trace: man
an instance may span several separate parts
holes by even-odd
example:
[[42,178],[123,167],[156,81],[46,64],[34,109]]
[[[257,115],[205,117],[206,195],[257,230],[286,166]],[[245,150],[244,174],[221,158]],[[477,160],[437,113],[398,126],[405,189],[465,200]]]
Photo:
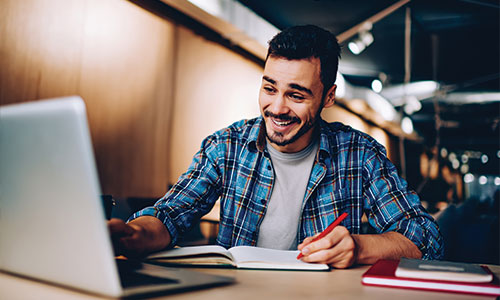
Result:
[[[278,34],[270,42],[259,97],[261,116],[250,120],[242,120],[206,138],[189,168],[167,194],[153,206],[134,214],[128,224],[117,220],[111,220],[109,226],[118,251],[130,255],[141,255],[175,245],[179,235],[186,231],[194,221],[208,212],[220,197],[221,212],[217,242],[224,247],[247,245],[283,249],[300,249],[305,262],[326,263],[336,268],[346,268],[354,264],[370,264],[381,258],[397,259],[401,257],[440,259],[443,254],[442,239],[435,221],[423,210],[417,195],[408,189],[405,181],[399,177],[393,164],[386,158],[385,149],[372,138],[341,123],[328,123],[320,118],[321,109],[333,106],[335,98],[335,84],[340,48],[334,35],[313,25],[293,27]],[[312,242],[312,238],[323,230],[344,211],[350,215],[324,239]],[[378,234],[361,234],[361,220],[363,213]]]

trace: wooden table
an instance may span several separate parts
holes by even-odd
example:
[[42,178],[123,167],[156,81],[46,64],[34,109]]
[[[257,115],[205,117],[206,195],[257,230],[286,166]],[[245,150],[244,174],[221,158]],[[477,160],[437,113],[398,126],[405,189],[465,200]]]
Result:
[[[391,300],[396,299],[413,300],[452,299],[456,300],[475,299],[479,300],[492,299],[496,297],[490,297],[448,293],[408,290],[390,288],[362,286],[361,281],[361,275],[369,266],[362,266],[344,270],[333,270],[325,272],[274,271],[223,269],[191,269],[202,272],[219,275],[232,276],[236,277],[236,283],[229,285],[174,294],[157,297],[150,299],[198,299],[202,300],[213,299],[221,300],[226,299],[244,300],[267,299],[299,299],[303,300],[322,299],[350,299]],[[0,299],[105,299],[100,297],[49,284],[23,278],[0,272]],[[490,269],[500,277],[500,266],[490,266]]]

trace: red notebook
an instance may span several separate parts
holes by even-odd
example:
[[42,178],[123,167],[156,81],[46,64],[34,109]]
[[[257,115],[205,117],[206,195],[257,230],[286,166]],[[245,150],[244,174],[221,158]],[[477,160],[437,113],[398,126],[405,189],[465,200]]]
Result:
[[496,296],[500,296],[500,280],[485,266],[481,266],[487,271],[493,275],[493,279],[491,282],[483,283],[474,283],[450,281],[395,277],[395,271],[398,266],[399,262],[398,260],[380,260],[370,267],[362,276],[362,285],[379,286],[410,289],[426,290],[461,293],[485,295]]

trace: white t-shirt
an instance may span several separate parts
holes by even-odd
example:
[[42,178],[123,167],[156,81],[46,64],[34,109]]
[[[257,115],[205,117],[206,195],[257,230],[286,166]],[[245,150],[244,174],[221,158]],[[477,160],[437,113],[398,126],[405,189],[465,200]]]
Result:
[[271,157],[275,177],[274,184],[270,200],[263,220],[260,226],[257,246],[267,248],[287,250],[297,250],[297,233],[304,197],[315,157],[320,143],[316,141],[301,151],[296,153],[284,153],[280,152],[267,143],[267,149]]

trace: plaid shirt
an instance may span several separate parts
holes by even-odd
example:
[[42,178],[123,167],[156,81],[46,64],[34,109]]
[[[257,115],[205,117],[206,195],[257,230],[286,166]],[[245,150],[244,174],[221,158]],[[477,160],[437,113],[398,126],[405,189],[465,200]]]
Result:
[[[320,148],[316,156],[304,198],[297,239],[299,243],[307,237],[322,231],[344,211],[349,214],[342,224],[353,234],[361,234],[361,216],[365,213],[370,224],[378,233],[393,231],[401,233],[418,246],[425,259],[439,259],[443,257],[443,240],[436,223],[421,205],[418,196],[407,187],[407,183],[398,176],[395,166],[386,158],[385,149],[370,136],[337,122],[330,123],[320,120]],[[207,137],[187,170],[165,196],[152,207],[146,208],[134,214],[131,219],[146,215],[155,216],[164,223],[171,235],[173,245],[194,221],[210,211],[216,200],[220,198],[221,210],[217,243],[227,248],[239,245],[256,245],[260,225],[265,215],[267,204],[271,196],[274,179],[273,166],[265,146],[266,140],[262,116],[254,119],[240,121]]]

